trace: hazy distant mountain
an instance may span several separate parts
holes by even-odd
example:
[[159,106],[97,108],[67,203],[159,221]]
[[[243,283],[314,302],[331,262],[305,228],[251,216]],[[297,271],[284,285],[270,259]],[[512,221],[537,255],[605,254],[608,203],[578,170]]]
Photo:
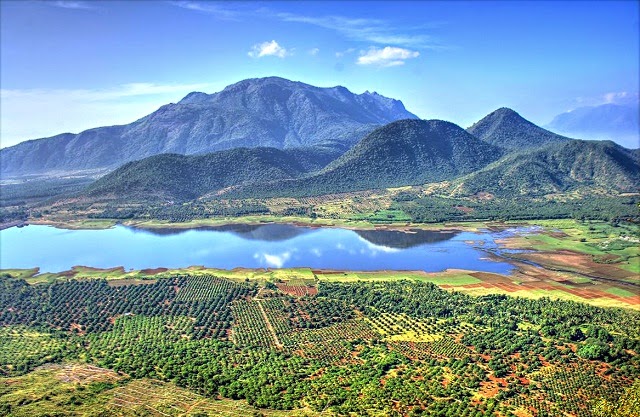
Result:
[[305,173],[321,168],[336,156],[323,149],[299,149],[281,150],[273,148],[237,148],[201,155],[161,154],[128,163],[101,178],[87,188],[84,194],[98,199],[107,198],[142,200],[162,199],[167,200],[189,200],[233,186],[299,177]]
[[438,120],[402,120],[391,123],[372,132],[354,147],[317,174],[295,180],[278,182],[245,188],[240,191],[247,195],[253,194],[273,196],[288,195],[300,196],[389,187],[435,182],[453,178],[477,170],[498,159],[503,153],[500,149],[475,138],[460,127],[452,123]]
[[545,127],[560,133],[584,139],[612,140],[628,148],[640,148],[640,130],[639,111],[637,106],[626,106],[614,104],[605,104],[599,106],[583,107],[558,115]]
[[242,147],[273,147],[281,149],[316,146],[323,146],[345,151],[375,128],[395,120],[417,117],[405,109],[402,102],[373,93],[355,94],[343,87],[320,88],[275,77],[245,80],[227,87],[223,91],[212,94],[193,92],[177,103],[165,105],[151,114],[128,125],[90,129],[79,134],[64,134],[48,138],[28,141],[0,150],[1,172],[3,176],[101,168],[113,169],[126,162],[164,153],[195,154]]
[[508,108],[501,108],[486,116],[467,129],[468,132],[486,142],[507,150],[520,150],[528,148],[537,148],[552,143],[564,141],[569,139],[546,130],[532,123],[525,119],[516,112]]
[[549,145],[541,149],[509,154],[496,162],[455,182],[451,187],[455,195],[472,195],[482,192],[486,192],[503,197],[526,196],[536,196],[582,189],[589,189],[593,191],[618,192],[638,192],[640,181],[640,164],[638,152],[629,150],[610,141],[593,141],[571,140],[565,142]]

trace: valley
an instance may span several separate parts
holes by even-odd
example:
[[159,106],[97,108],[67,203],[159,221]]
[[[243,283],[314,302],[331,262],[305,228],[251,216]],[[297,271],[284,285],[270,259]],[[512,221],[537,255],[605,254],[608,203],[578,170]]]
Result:
[[[2,270],[2,341],[4,354],[0,356],[0,404],[5,412],[20,415],[103,413],[110,415],[262,415],[266,416],[367,415],[442,415],[448,412],[496,415],[556,415],[562,411],[581,416],[602,416],[633,409],[637,391],[636,321],[640,320],[640,302],[633,287],[586,280],[576,274],[517,264],[517,271],[508,275],[455,270],[432,273],[380,271],[369,272],[312,270],[307,268],[219,270],[201,267],[131,271],[120,268],[109,270],[79,267],[57,274],[38,274],[38,270]],[[611,226],[601,223],[549,222],[544,230],[503,241],[504,248],[521,247],[521,239],[529,240],[532,247],[578,247],[583,236],[596,245],[610,239]],[[618,247],[607,255],[626,251]],[[637,258],[637,246],[630,253]]]
[[0,414],[15,416],[369,416],[628,417],[638,414],[640,366],[640,269],[639,212],[640,154],[610,141],[588,141],[565,137],[539,127],[509,108],[498,108],[466,129],[444,120],[420,120],[396,100],[373,93],[354,94],[343,87],[321,88],[276,77],[244,80],[213,94],[195,92],[128,125],[107,127],[26,142],[0,150]]

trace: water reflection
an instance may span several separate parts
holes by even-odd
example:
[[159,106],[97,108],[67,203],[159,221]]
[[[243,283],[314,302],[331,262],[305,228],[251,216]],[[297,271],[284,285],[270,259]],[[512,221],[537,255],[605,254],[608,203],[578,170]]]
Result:
[[415,229],[409,231],[389,230],[355,230],[357,234],[369,242],[376,245],[392,248],[397,248],[401,249],[414,247],[422,245],[426,243],[435,243],[449,240],[455,237],[459,233],[455,231],[430,231]]
[[217,232],[228,232],[245,239],[265,241],[281,241],[291,239],[302,234],[308,233],[314,230],[313,228],[303,227],[297,227],[292,225],[280,224],[267,224],[261,225],[239,224],[229,224],[220,226],[205,226],[194,229],[164,228],[134,228],[134,230],[159,236],[168,235],[179,235],[193,230]]
[[[290,240],[304,234],[318,230],[318,227],[299,226],[280,224],[262,224],[258,225],[240,224],[230,224],[221,226],[205,226],[194,229],[162,228],[134,228],[133,230],[160,236],[167,235],[178,235],[192,230],[218,232],[229,232],[244,239],[273,242]],[[377,230],[355,230],[354,232],[367,241],[378,246],[403,249],[422,245],[426,243],[432,243],[446,241],[456,236],[460,232],[454,231],[431,231],[416,229],[411,229],[406,231],[396,230]]]
[[252,268],[282,268],[305,267],[316,269],[355,270],[421,270],[433,272],[453,268],[502,273],[510,271],[510,264],[486,260],[486,253],[476,248],[491,248],[495,246],[493,233],[445,232],[414,230],[407,232],[384,230],[357,231],[335,228],[316,228],[274,224],[259,225],[234,225],[186,230],[164,229],[142,230],[119,226],[103,230],[77,230],[63,231],[50,227],[33,225],[22,229],[12,228],[0,231],[0,268],[25,268],[40,267],[42,272],[57,272],[67,270],[76,265],[106,268],[121,266],[126,268],[141,269],[161,267],[182,268],[194,265],[228,269],[239,267]]

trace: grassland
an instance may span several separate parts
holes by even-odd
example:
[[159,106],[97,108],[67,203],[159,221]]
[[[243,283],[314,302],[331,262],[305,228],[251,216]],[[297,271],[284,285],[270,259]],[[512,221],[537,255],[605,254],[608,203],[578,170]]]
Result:
[[151,379],[131,379],[128,375],[86,364],[76,363],[69,363],[61,365],[47,365],[25,375],[0,379],[0,414],[19,417],[56,416],[179,416],[186,417],[193,416],[239,417],[252,416],[277,417],[297,417],[319,415],[308,410],[279,411],[273,410],[259,410],[240,400],[206,398],[193,392],[176,386],[175,384]]

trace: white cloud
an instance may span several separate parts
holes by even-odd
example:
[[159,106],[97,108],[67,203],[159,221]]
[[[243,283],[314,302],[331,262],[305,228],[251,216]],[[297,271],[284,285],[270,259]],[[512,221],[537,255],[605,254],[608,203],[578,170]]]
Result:
[[88,2],[82,1],[55,1],[48,4],[61,8],[70,9],[83,10],[87,10],[94,9],[93,5],[89,4]]
[[353,18],[341,16],[310,16],[298,15],[290,13],[276,13],[272,15],[283,21],[303,23],[312,25],[336,31],[344,36],[353,40],[370,42],[380,44],[391,44],[409,47],[436,49],[443,48],[429,36],[424,33],[424,27],[398,29],[389,22],[380,19],[358,18]]
[[254,45],[248,53],[249,56],[253,58],[258,58],[266,56],[275,56],[281,58],[285,57],[290,54],[285,48],[281,46],[274,40],[270,41],[264,42],[263,43]]
[[393,23],[383,19],[357,18],[336,15],[324,16],[312,16],[283,12],[278,12],[265,7],[261,7],[256,9],[244,8],[234,5],[233,9],[222,6],[218,3],[189,1],[170,1],[171,4],[185,9],[212,14],[220,18],[235,19],[245,18],[250,19],[267,17],[285,22],[302,23],[332,30],[351,40],[386,45],[390,44],[421,49],[443,49],[447,47],[425,33],[426,29],[441,26],[444,22],[434,22],[417,26],[409,26]]
[[610,92],[603,95],[603,99],[605,104],[629,104],[638,103],[638,98],[639,96],[637,92],[631,93],[633,92],[629,92],[623,91],[625,92]]
[[291,258],[292,252],[288,251],[281,254],[276,254],[258,253],[254,254],[254,259],[260,260],[259,261],[269,267],[280,268],[284,266],[285,262]]
[[377,255],[379,252],[390,253],[395,253],[400,252],[400,249],[381,245],[377,245],[365,239],[358,235],[358,240],[362,242],[366,247],[366,249],[361,247],[360,252],[361,254],[365,254],[367,249],[369,250],[369,254],[373,256]]
[[308,51],[309,54],[313,56],[315,56],[319,53],[320,49],[316,47],[317,48],[313,48]]
[[610,92],[595,96],[579,97],[576,98],[571,102],[569,111],[572,111],[579,107],[592,106],[597,106],[605,104],[614,104],[630,106],[638,106],[639,102],[639,94],[636,92],[620,91],[622,92]]
[[348,54],[355,52],[355,48],[349,48],[343,51],[336,52],[335,55],[338,58],[340,58]]
[[218,18],[226,20],[236,20],[241,14],[239,11],[224,7],[217,3],[207,2],[206,3],[190,1],[170,1],[169,3],[175,6],[188,10],[209,14],[213,15]]
[[385,67],[404,65],[405,60],[415,58],[419,56],[419,52],[397,47],[387,46],[381,49],[373,47],[367,51],[363,51],[357,61],[358,65],[375,65]]
[[200,91],[215,87],[210,84],[178,84],[131,83],[103,89],[0,89],[0,147],[11,146],[24,140],[51,136],[67,132],[78,132],[95,127],[129,123],[156,110],[163,104],[177,101],[192,91]]

